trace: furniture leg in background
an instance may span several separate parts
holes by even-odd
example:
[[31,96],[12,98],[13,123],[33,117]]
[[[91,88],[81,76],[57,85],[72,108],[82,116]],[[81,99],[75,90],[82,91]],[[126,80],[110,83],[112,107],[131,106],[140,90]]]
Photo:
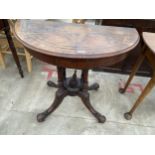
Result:
[[5,69],[5,61],[2,53],[0,51],[0,64],[1,64],[3,69]]
[[137,62],[134,67],[132,71],[124,88],[120,88],[119,91],[121,93],[125,93],[126,90],[134,76],[136,72],[144,60],[146,58],[149,63],[151,66],[153,70],[153,74],[151,78],[146,86],[142,92],[139,97],[134,104],[130,111],[125,113],[124,115],[125,119],[130,120],[132,117],[133,112],[135,111],[137,107],[141,104],[144,99],[149,93],[155,85],[155,45],[154,47],[155,39],[155,33],[150,33],[144,32],[143,35],[143,39],[145,43],[144,47],[144,51],[142,51],[142,52],[137,61]]
[[32,71],[32,60],[31,62],[32,57],[28,51],[24,48],[25,55],[26,57],[27,69],[30,74]]
[[3,19],[4,31],[6,35],[8,42],[10,48],[12,53],[17,66],[21,77],[23,78],[24,76],[23,71],[20,64],[19,59],[17,54],[16,49],[13,42],[10,32],[10,29],[9,24],[7,19]]

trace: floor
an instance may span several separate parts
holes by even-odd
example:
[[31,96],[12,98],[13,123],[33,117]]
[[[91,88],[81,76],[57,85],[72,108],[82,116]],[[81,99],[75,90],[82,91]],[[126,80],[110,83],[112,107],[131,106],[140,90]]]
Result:
[[[51,103],[54,97],[55,88],[49,88],[46,84],[49,79],[50,79],[56,82],[56,78],[57,74],[54,66],[43,63],[33,58],[33,71],[31,74],[27,73],[26,65],[24,58],[20,58],[23,68],[25,76],[22,80],[19,75],[12,57],[10,56],[6,56],[7,67],[4,71],[1,67],[0,70],[0,135],[21,134],[72,134],[76,135],[83,134],[87,135],[90,134],[108,134],[112,135],[119,134],[155,134],[155,114],[154,89],[144,101],[142,105],[135,112],[132,120],[128,121],[124,119],[123,114],[129,110],[149,79],[150,78],[139,77],[135,77],[126,94],[119,94],[118,89],[127,80],[128,76],[124,75],[90,71],[89,74],[89,83],[91,84],[96,81],[100,84],[100,89],[97,91],[91,91],[90,94],[91,103],[98,111],[106,116],[107,120],[104,124],[99,124],[96,120],[84,106],[78,97],[67,97],[56,111],[46,119],[46,121],[42,123],[38,123],[36,120],[36,114],[46,109]],[[73,70],[69,69],[67,71],[67,76],[72,75]]]

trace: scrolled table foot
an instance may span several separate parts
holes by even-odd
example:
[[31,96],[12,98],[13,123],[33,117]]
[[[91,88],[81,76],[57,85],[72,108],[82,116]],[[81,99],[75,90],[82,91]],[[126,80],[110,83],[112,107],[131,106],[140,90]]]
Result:
[[95,113],[94,115],[97,119],[99,123],[104,123],[106,121],[106,117],[105,116],[100,114],[101,113]]
[[98,90],[99,88],[99,84],[97,83],[95,83],[91,85],[88,87],[88,90]]
[[43,112],[44,113],[39,113],[37,116],[37,120],[38,122],[42,122],[45,121],[45,120],[48,115],[47,113]]
[[125,93],[125,89],[123,88],[119,88],[119,91],[121,94]]
[[55,82],[49,81],[48,80],[47,85],[50,87],[58,88],[59,87],[58,84],[53,83]]
[[124,114],[124,118],[127,120],[131,120],[132,118],[132,114],[129,112],[125,113]]
[[79,92],[78,96],[80,97],[84,104],[87,108],[93,115],[94,117],[95,115],[95,117],[98,121],[100,123],[104,123],[106,120],[105,116],[102,115],[94,109],[95,108],[91,105],[89,97],[89,93],[86,91],[81,91],[83,92]]
[[61,88],[57,90],[54,101],[53,102],[50,107],[43,112],[38,114],[37,117],[37,121],[39,122],[43,122],[46,118],[46,117],[56,110],[58,107],[62,102],[62,101],[67,94],[67,91]]

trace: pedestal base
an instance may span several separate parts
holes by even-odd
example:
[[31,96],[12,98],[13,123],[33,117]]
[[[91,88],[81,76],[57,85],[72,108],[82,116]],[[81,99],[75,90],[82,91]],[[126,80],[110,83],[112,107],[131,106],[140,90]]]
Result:
[[[96,83],[88,87],[87,82],[87,72],[83,71],[82,77],[81,79],[76,77],[76,73],[73,74],[73,77],[69,78],[65,78],[67,77],[63,76],[63,81],[60,80],[61,78],[59,77],[59,83],[58,85],[50,81],[48,81],[47,85],[51,87],[59,88],[58,89],[56,93],[55,98],[52,105],[46,110],[43,112],[38,114],[37,117],[38,122],[43,122],[49,114],[53,112],[62,102],[65,96],[66,97],[67,95],[74,96],[79,96],[81,99],[83,103],[86,107],[95,117],[98,121],[100,123],[104,123],[106,120],[105,116],[102,115],[94,109],[90,102],[88,90],[97,90],[99,87],[100,86]],[[59,74],[57,75],[60,76]],[[59,73],[61,72],[57,72]]]

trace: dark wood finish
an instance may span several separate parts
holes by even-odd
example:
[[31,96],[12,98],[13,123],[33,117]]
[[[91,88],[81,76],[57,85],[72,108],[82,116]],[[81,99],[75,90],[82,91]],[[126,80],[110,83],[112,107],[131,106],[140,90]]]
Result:
[[8,43],[14,59],[17,66],[20,74],[22,78],[24,77],[22,68],[21,67],[18,56],[16,50],[16,49],[13,42],[10,30],[10,27],[7,19],[0,19],[0,30],[4,30]]
[[3,29],[4,25],[3,27],[3,23],[1,19],[0,20],[0,30]]
[[[121,28],[117,27],[84,25],[83,24],[63,23],[47,21],[39,20],[21,20],[16,23],[15,28],[15,35],[18,39],[32,55],[41,60],[46,62],[57,66],[58,70],[58,85],[50,81],[46,84],[53,87],[58,88],[53,104],[45,111],[37,115],[37,120],[40,122],[44,121],[46,117],[58,107],[62,101],[64,97],[68,95],[73,96],[79,96],[85,105],[89,110],[97,119],[100,122],[105,122],[105,117],[95,110],[90,103],[88,90],[97,90],[100,86],[96,83],[91,86],[88,86],[88,70],[95,67],[101,66],[105,66],[113,64],[118,62],[124,59],[128,55],[129,51],[136,47],[139,41],[139,37],[138,33],[135,29],[131,28]],[[80,79],[76,75],[76,70],[72,77],[67,78],[65,72],[65,68],[81,69],[82,71]]]
[[[133,49],[125,60],[117,64],[110,66],[111,67],[106,67],[96,68],[96,70],[102,70],[110,72],[114,72],[126,74],[131,73],[131,70],[134,65],[136,60],[139,56],[142,50],[143,45],[142,38],[142,32],[146,31],[149,32],[155,32],[155,20],[151,19],[101,19],[99,20],[100,19],[96,20],[96,24],[106,25],[115,26],[132,27],[136,28],[139,33],[141,40],[138,46],[134,49]],[[147,59],[145,59],[139,69],[136,74],[138,75],[145,76],[152,76],[153,72],[152,73],[152,68],[151,68],[146,60]]]
[[16,33],[18,33],[17,39],[34,55],[38,58],[50,63],[64,67],[77,68],[92,68],[98,66],[107,66],[113,64],[120,61],[125,58],[130,50],[136,47],[139,41],[139,37],[136,30],[131,28],[110,27],[106,26],[105,27],[79,24],[59,23],[59,22],[28,20],[22,20],[15,25]]
[[[146,58],[150,65],[153,69],[153,75],[149,81],[147,85],[137,100],[134,104],[130,111],[124,114],[124,117],[128,120],[130,120],[132,117],[133,112],[135,111],[137,107],[141,104],[144,99],[149,93],[155,85],[155,44],[155,33],[151,33],[145,32],[143,34],[143,39],[146,45],[144,45],[144,49],[140,56],[139,57],[137,61],[137,62],[133,68],[133,69],[129,78],[124,88],[119,89],[120,93],[125,93],[126,90],[133,78],[136,72],[144,60],[144,58]],[[147,44],[147,48],[146,46]]]
[[113,26],[111,25],[119,26],[136,28],[141,35],[142,35],[143,30],[144,31],[155,32],[155,20],[153,19],[104,19],[103,21],[102,19],[102,24],[105,25],[109,25]]
[[[87,80],[88,76],[88,70],[84,70],[83,69],[81,78],[77,78],[76,73],[76,71],[71,78],[66,78],[65,73],[64,75],[65,69],[66,68],[58,67],[58,90],[57,90],[55,98],[52,105],[46,110],[43,112],[37,115],[37,120],[40,122],[44,121],[48,115],[54,111],[62,102],[65,96],[66,97],[67,95],[74,96],[79,96],[83,102],[84,104],[88,109],[96,118],[100,123],[104,123],[106,119],[105,116],[102,115],[94,109],[90,102],[89,97],[88,88],[88,84]],[[51,86],[53,85],[49,85],[49,81],[48,84],[48,86]]]

